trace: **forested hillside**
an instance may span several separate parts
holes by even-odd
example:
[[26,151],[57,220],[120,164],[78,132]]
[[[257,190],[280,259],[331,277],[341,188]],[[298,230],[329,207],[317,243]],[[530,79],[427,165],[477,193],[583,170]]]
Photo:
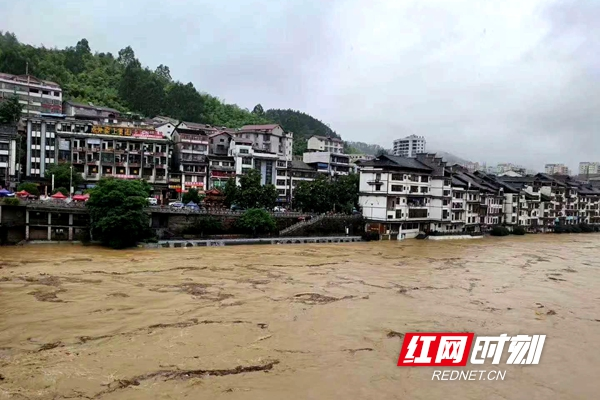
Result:
[[28,73],[39,78],[57,82],[63,89],[63,99],[116,108],[123,112],[130,111],[149,117],[164,115],[181,120],[235,128],[247,124],[278,123],[286,130],[294,133],[294,154],[302,154],[306,149],[306,140],[313,135],[340,137],[325,123],[305,113],[293,110],[274,109],[266,110],[258,103],[251,112],[234,104],[226,104],[217,98],[198,89],[191,82],[186,84],[173,79],[168,66],[160,65],[154,70],[143,66],[131,47],[127,46],[114,55],[110,53],[93,52],[87,40],[82,38],[75,46],[62,49],[38,47],[20,43],[14,34],[0,32],[0,72],[22,75]]
[[291,110],[271,109],[265,112],[266,118],[281,125],[286,131],[290,131],[294,133],[294,154],[301,155],[306,149],[306,143],[310,136],[315,135],[333,137],[340,137],[330,127],[321,121],[303,112]]
[[186,84],[172,79],[168,66],[160,65],[154,71],[142,65],[136,57],[133,49],[128,46],[119,51],[116,56],[110,53],[93,53],[87,40],[82,38],[74,47],[68,47],[62,50],[37,47],[19,43],[14,33],[0,33],[0,72],[15,74],[25,74],[27,69],[30,75],[56,82],[63,88],[65,99],[91,103],[115,108],[121,111],[137,112],[149,117],[164,114],[181,120],[233,127],[239,127],[245,124],[256,124],[268,122],[265,117],[241,108],[234,104],[225,104],[215,97],[197,90],[191,82]]

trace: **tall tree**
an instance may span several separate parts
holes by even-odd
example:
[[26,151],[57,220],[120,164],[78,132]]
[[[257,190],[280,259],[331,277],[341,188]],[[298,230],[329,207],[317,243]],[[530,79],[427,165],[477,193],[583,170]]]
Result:
[[165,81],[165,83],[168,83],[172,81],[172,77],[171,76],[169,67],[165,65],[161,64],[156,68],[155,73],[157,76]]
[[135,57],[135,54],[133,49],[129,46],[127,46],[119,51],[117,61],[121,64],[126,67],[132,64],[139,64],[139,63]]
[[236,201],[236,200],[238,193],[238,189],[235,178],[230,178],[226,183],[224,190],[224,194],[225,198],[224,203],[226,207],[231,207]]
[[130,181],[110,178],[101,180],[91,192],[90,198],[86,204],[89,210],[93,234],[105,245],[115,248],[122,248],[134,246],[140,240],[149,236],[149,217],[145,210],[149,193],[146,186],[140,181]]
[[254,108],[252,112],[252,113],[257,115],[262,116],[264,115],[264,110],[261,104],[257,104]]
[[71,175],[72,177],[72,183],[74,188],[75,188],[84,181],[83,180],[81,173],[75,170],[71,171],[71,164],[67,163],[62,163],[58,164],[52,164],[47,167],[45,175],[50,181],[53,174],[54,176],[54,188],[60,187],[69,188],[71,181]]

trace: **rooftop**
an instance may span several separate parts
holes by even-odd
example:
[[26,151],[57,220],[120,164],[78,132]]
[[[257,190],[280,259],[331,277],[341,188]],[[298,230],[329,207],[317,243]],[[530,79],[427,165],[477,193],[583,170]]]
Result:
[[299,170],[314,171],[314,169],[312,168],[307,164],[302,161],[296,160],[292,160],[291,163],[291,169],[295,170]]
[[57,83],[50,81],[37,78],[31,75],[16,75],[5,73],[0,73],[0,79],[12,81],[19,83],[34,85],[44,86],[48,86],[62,91],[60,87]]
[[267,124],[263,125],[246,125],[241,128],[241,131],[257,131],[272,130],[278,127],[280,127],[280,125],[276,124]]
[[324,136],[314,135],[309,138],[309,139],[314,137],[322,140],[329,140],[337,142],[343,142],[342,139],[335,137],[330,137]]
[[75,107],[88,109],[105,111],[115,113],[121,113],[117,110],[112,108],[101,106],[97,106],[91,103],[87,104],[74,102],[72,101],[65,101],[64,103],[68,104]]
[[415,170],[426,172],[431,172],[434,170],[423,163],[413,158],[409,158],[397,156],[387,155],[382,155],[372,160],[366,161],[360,164],[362,166],[385,167],[396,167]]

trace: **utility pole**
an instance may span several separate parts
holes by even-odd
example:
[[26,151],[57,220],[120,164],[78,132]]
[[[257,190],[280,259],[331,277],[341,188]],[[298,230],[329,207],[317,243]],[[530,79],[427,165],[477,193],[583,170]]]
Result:
[[70,180],[69,195],[69,199],[72,199],[73,185],[72,187],[73,175],[73,166],[71,163],[70,170]]

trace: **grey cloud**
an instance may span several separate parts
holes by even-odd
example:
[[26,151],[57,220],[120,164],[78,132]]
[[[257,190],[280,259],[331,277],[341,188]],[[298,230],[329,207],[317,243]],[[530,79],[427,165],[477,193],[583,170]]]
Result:
[[366,0],[294,1],[140,1],[124,2],[102,1],[42,1],[12,2],[0,0],[0,25],[28,43],[65,47],[86,36],[94,50],[115,52],[130,44],[143,63],[153,68],[159,64],[168,64],[175,79],[193,82],[198,89],[251,109],[257,102],[269,107],[300,109],[330,124],[344,139],[374,142],[390,148],[393,138],[415,133],[426,136],[430,148],[448,151],[475,161],[519,163],[539,169],[547,162],[564,162],[574,168],[580,160],[600,160],[599,116],[600,68],[597,40],[600,35],[600,2],[594,0],[534,1],[429,0],[425,1]]

